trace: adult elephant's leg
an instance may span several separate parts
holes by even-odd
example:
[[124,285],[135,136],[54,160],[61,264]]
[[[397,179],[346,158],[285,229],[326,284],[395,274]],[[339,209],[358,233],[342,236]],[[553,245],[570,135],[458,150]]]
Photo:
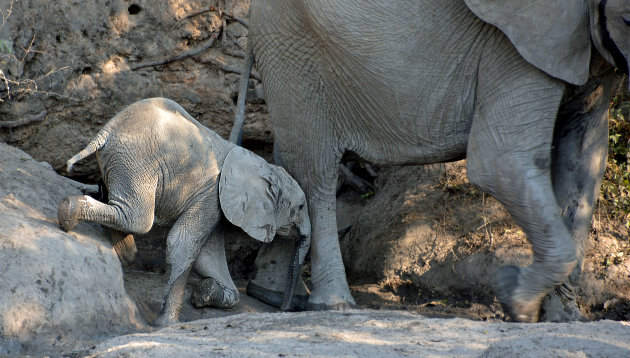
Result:
[[511,317],[520,321],[532,322],[538,319],[541,302],[544,296],[558,284],[563,282],[576,264],[575,245],[562,219],[551,181],[551,148],[555,119],[565,85],[546,75],[524,61],[504,37],[499,35],[498,41],[488,43],[487,52],[480,62],[477,95],[467,154],[469,179],[499,200],[523,229],[532,245],[534,253],[533,263],[526,268],[507,267],[500,270],[497,279],[496,293]]
[[[355,303],[349,291],[337,233],[336,208],[336,187],[338,176],[339,156],[329,163],[325,164],[320,162],[315,168],[319,168],[309,173],[309,184],[305,186],[312,228],[311,259],[311,280],[313,287],[309,297],[308,308],[312,310],[341,309],[354,307]],[[317,160],[313,156],[311,160]]]
[[[567,280],[549,293],[544,299],[541,312],[541,320],[550,321],[569,321],[583,319],[576,303],[576,296],[582,269],[582,264],[593,212],[600,189],[602,176],[605,170],[608,139],[608,110],[613,80],[613,72],[610,66],[604,65],[603,68],[591,68],[595,75],[583,86],[569,88],[566,99],[560,108],[554,134],[552,158],[552,178],[555,195],[561,209],[564,222],[576,243],[577,251],[577,265]],[[596,59],[593,59],[593,67],[596,67]]]
[[234,307],[239,302],[239,294],[237,289],[231,278],[227,265],[224,242],[225,233],[224,226],[219,224],[212,233],[203,247],[194,265],[194,271],[203,278],[194,289],[191,298],[192,303],[198,308],[207,306],[217,308],[225,309]]

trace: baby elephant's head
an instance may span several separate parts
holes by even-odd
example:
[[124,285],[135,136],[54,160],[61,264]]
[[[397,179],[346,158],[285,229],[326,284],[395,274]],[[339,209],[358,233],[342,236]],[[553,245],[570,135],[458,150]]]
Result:
[[233,224],[240,227],[248,234],[259,241],[271,242],[276,234],[286,235],[294,226],[298,231],[300,235],[310,237],[310,224],[305,196],[298,184],[283,168],[267,163],[264,159],[241,147],[235,147],[228,153],[223,166],[219,183],[219,190],[220,204],[225,217]]

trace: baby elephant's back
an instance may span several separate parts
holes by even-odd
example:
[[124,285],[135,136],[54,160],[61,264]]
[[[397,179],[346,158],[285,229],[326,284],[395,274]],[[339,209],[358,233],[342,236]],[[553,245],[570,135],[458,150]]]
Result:
[[100,159],[104,172],[123,170],[130,180],[149,180],[154,177],[157,181],[157,199],[163,196],[172,196],[176,190],[178,196],[194,195],[189,190],[198,190],[200,185],[206,184],[209,176],[218,175],[218,169],[213,150],[213,143],[203,128],[186,113],[182,107],[170,100],[159,98],[154,98],[136,102],[123,110],[111,120],[107,144],[100,152]]
[[162,98],[153,98],[135,102],[124,109],[111,120],[107,145],[102,154],[118,155],[120,154],[133,156],[127,160],[137,163],[145,161],[154,162],[163,162],[174,169],[181,165],[189,165],[193,156],[196,162],[203,151],[209,150],[208,139],[198,125],[187,118],[189,116],[181,106],[170,100]]

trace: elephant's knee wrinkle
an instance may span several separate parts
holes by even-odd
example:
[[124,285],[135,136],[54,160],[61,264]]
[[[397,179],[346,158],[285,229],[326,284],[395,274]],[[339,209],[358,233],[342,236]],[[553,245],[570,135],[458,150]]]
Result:
[[154,220],[154,215],[150,212],[133,212],[129,209],[124,209],[118,206],[114,206],[115,210],[118,211],[120,230],[126,233],[137,235],[143,235],[149,232],[153,226]]
[[153,220],[148,221],[150,220],[143,219],[137,224],[133,226],[129,232],[130,233],[136,235],[143,235],[149,232],[153,226]]

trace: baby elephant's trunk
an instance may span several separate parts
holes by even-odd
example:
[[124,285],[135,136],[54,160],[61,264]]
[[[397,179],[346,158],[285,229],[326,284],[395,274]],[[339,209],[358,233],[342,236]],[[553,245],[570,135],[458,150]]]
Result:
[[290,266],[286,285],[281,306],[281,310],[286,311],[290,309],[292,298],[301,274],[301,269],[307,254],[310,248],[311,239],[310,224],[307,219],[305,226],[309,228],[299,228],[300,233],[299,235],[299,239],[295,246],[292,262]]

